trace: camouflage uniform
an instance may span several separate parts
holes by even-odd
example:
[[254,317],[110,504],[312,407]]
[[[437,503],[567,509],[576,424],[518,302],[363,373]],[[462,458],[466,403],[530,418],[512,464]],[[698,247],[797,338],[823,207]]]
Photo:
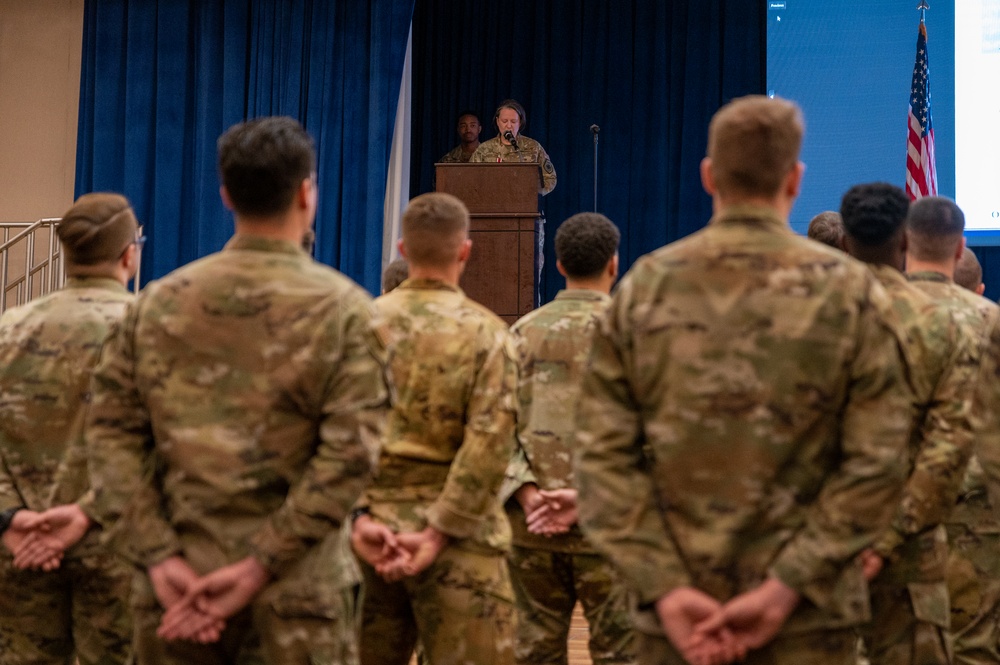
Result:
[[495,315],[466,297],[459,288],[434,280],[408,279],[393,291],[376,300],[376,325],[387,344],[393,401],[381,453],[378,476],[361,503],[370,509],[372,518],[399,532],[416,532],[430,525],[453,538],[432,565],[420,574],[397,583],[386,583],[365,563],[365,594],[362,613],[361,658],[363,665],[408,663],[418,635],[428,662],[434,665],[457,663],[512,663],[514,608],[504,553],[509,547],[511,532],[497,494],[513,449],[515,365],[506,326]]
[[469,162],[473,153],[466,153],[463,149],[462,144],[459,144],[444,155],[437,161],[440,163],[465,163]]
[[873,272],[889,293],[903,338],[909,378],[916,399],[909,460],[912,470],[894,521],[874,548],[887,564],[870,586],[873,620],[868,630],[870,661],[875,664],[942,665],[950,662],[946,633],[950,622],[947,586],[945,580],[948,551],[943,523],[954,504],[972,446],[971,405],[979,364],[979,345],[965,335],[950,312],[890,266],[872,266]]
[[[108,345],[108,352],[94,374],[94,396],[87,429],[97,513],[113,530],[117,547],[139,567],[134,589],[137,655],[140,663],[348,663],[356,661],[352,601],[359,575],[338,529],[369,480],[387,396],[383,378],[382,348],[370,325],[370,298],[347,278],[313,261],[292,243],[237,234],[221,252],[194,262],[147,286]],[[172,555],[181,555],[200,575],[254,555],[274,577],[249,607],[229,620],[220,642],[209,645],[162,641],[154,634],[162,613],[145,570]]]
[[[568,635],[573,608],[579,599],[590,626],[590,652],[593,663],[634,663],[634,637],[628,614],[626,592],[609,563],[595,551],[576,524],[568,534],[550,537],[532,534],[527,530],[525,513],[515,498],[505,502],[513,533],[513,550],[510,560],[510,570],[521,619],[518,623],[516,654],[518,664],[566,663]],[[591,290],[560,290],[554,301],[520,319],[511,329],[520,371],[518,390],[518,432],[519,454],[509,470],[511,481],[501,497],[509,495],[526,483],[533,483],[546,490],[574,487],[571,446],[575,427],[575,412],[579,399],[581,377],[589,355],[596,319],[611,300],[607,295]]]
[[473,163],[482,162],[518,162],[537,163],[541,169],[542,184],[539,191],[543,195],[550,193],[556,186],[557,179],[556,172],[548,155],[540,143],[526,136],[517,135],[518,151],[509,145],[504,145],[499,136],[481,143],[469,161]]
[[950,551],[947,566],[947,581],[950,598],[952,643],[955,664],[974,665],[1000,662],[1000,562],[996,553],[1000,550],[1000,518],[995,507],[1000,499],[1000,460],[996,459],[999,450],[996,394],[996,342],[987,337],[987,332],[1000,312],[995,304],[955,284],[944,275],[934,272],[919,272],[908,275],[909,280],[940,303],[947,305],[957,318],[964,335],[981,347],[982,371],[977,386],[980,393],[972,412],[974,431],[973,455],[968,464],[957,504],[946,522]]
[[[76,502],[87,510],[86,494],[89,487],[82,430],[91,373],[112,326],[120,320],[132,296],[118,281],[108,278],[70,278],[63,289],[4,313],[0,323],[0,510],[21,506],[37,511]],[[99,546],[97,530],[93,530],[67,552],[58,571],[47,573],[13,569],[11,555],[4,547],[0,556],[0,662],[6,664],[62,664],[77,658],[82,665],[126,663],[130,655],[131,623],[128,611],[130,572],[118,559]]]
[[747,663],[855,663],[854,629],[869,618],[867,588],[856,556],[886,528],[904,482],[912,396],[904,378],[899,339],[890,322],[889,298],[867,268],[843,254],[793,234],[785,221],[766,208],[738,205],[716,215],[706,229],[640,259],[622,280],[597,331],[580,407],[577,461],[581,523],[590,539],[621,569],[638,598],[636,621],[639,662],[683,662],[663,634],[652,605],[675,587],[694,586],[722,601],[754,588],[772,574],[800,593],[802,599],[772,644],[748,655]]

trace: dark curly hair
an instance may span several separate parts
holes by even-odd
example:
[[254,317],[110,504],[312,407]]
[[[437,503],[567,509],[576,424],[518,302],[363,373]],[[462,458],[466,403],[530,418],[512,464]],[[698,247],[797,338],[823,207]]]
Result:
[[865,246],[879,246],[891,239],[903,226],[909,206],[909,199],[901,188],[884,182],[854,185],[842,197],[840,212],[846,233],[855,241]]
[[620,239],[620,232],[610,219],[600,213],[586,212],[571,216],[560,225],[555,236],[555,254],[570,278],[589,278],[599,274],[617,252]]

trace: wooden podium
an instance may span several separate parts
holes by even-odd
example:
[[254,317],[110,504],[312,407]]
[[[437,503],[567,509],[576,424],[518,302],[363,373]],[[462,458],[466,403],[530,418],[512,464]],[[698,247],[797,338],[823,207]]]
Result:
[[461,286],[468,296],[486,306],[510,324],[538,305],[538,274],[541,263],[541,251],[539,247],[543,223],[539,211],[540,170],[537,163],[436,163],[436,191],[450,193],[464,202],[470,211],[471,222],[472,254],[461,281]]

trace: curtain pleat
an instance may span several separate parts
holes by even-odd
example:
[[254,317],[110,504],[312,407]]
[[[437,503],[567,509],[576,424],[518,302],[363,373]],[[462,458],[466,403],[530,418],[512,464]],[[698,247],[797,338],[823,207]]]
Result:
[[219,199],[215,141],[227,127],[244,119],[266,115],[288,115],[299,119],[317,142],[320,201],[317,217],[317,258],[339,269],[376,294],[380,280],[383,201],[396,104],[414,0],[223,0],[208,3],[195,0],[163,0],[139,3],[122,0],[87,0],[85,14],[76,182],[76,194],[100,190],[120,191],[131,199],[149,238],[144,254],[143,278],[157,278],[183,264],[220,249],[232,233],[232,221]]

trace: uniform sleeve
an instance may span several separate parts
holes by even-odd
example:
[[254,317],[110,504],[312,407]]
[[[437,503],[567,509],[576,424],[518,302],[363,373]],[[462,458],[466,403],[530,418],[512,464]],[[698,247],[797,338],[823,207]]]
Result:
[[595,333],[588,371],[584,373],[581,401],[577,418],[576,476],[579,493],[579,522],[585,533],[597,548],[617,566],[629,581],[629,586],[638,591],[640,604],[652,603],[676,587],[689,585],[691,581],[676,546],[667,530],[656,502],[654,485],[643,449],[645,440],[638,405],[628,379],[634,366],[628,323],[629,282],[625,280],[620,286]]
[[322,389],[322,420],[320,426],[320,442],[302,477],[291,487],[285,501],[267,520],[251,540],[251,551],[272,574],[280,575],[284,567],[298,559],[311,547],[345,522],[349,512],[371,480],[388,401],[385,373],[384,347],[375,335],[371,323],[371,310],[367,301],[340,313],[341,329],[317,345],[316,361],[335,368]]
[[496,501],[509,462],[514,451],[515,395],[517,370],[507,330],[496,330],[485,343],[486,355],[477,373],[466,410],[466,420],[462,443],[452,463],[442,491],[427,510],[427,520],[432,527],[454,538],[467,538],[473,536]]
[[506,504],[524,484],[537,484],[537,479],[531,468],[524,450],[515,441],[516,449],[514,455],[509,464],[499,492],[500,503]]
[[808,511],[803,525],[777,556],[770,573],[821,607],[826,603],[832,584],[862,549],[871,546],[877,536],[884,532],[898,503],[907,472],[907,448],[912,421],[912,393],[905,378],[899,337],[887,323],[888,297],[879,285],[872,284],[861,306],[853,355],[849,368],[849,384],[841,418],[840,465],[827,478]]
[[484,144],[480,144],[471,156],[469,161],[473,163],[481,163],[487,161],[486,155],[486,151],[484,149]]
[[540,192],[543,196],[552,192],[556,186],[557,180],[556,172],[554,166],[545,150],[539,144],[539,153],[538,157],[542,180],[542,186]]
[[994,519],[1000,523],[1000,312],[994,310],[991,314],[987,336],[984,341],[981,371],[977,384],[977,393],[973,408],[974,453],[981,467],[990,504],[994,510]]
[[972,447],[971,405],[980,361],[978,345],[964,335],[958,335],[956,342],[951,345],[953,353],[935,388],[919,431],[920,446],[911,474],[906,483],[902,499],[891,527],[876,545],[876,551],[884,557],[889,557],[905,538],[918,534],[943,522],[952,510],[959,491]]
[[181,551],[180,543],[165,511],[148,412],[141,400],[135,377],[135,334],[141,303],[136,303],[127,310],[123,324],[114,331],[106,344],[92,380],[92,403],[87,413],[85,437],[93,495],[91,503],[83,508],[110,533],[112,545],[127,559],[145,568]]
[[24,506],[24,502],[18,491],[12,475],[9,473],[6,462],[0,453],[0,511]]

